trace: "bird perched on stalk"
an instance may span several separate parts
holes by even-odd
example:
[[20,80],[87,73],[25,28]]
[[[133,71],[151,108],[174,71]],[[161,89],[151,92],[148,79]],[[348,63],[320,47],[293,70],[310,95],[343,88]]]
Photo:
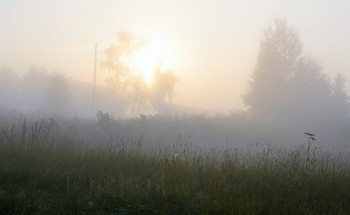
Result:
[[311,137],[315,136],[315,134],[307,132],[305,132],[303,133]]

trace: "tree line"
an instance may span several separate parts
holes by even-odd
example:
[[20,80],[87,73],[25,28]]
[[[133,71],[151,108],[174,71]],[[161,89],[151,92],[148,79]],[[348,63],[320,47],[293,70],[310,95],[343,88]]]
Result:
[[66,115],[71,111],[71,94],[65,77],[62,73],[54,72],[51,73],[44,68],[40,68],[32,65],[23,76],[19,76],[15,71],[7,67],[0,68],[0,109],[6,110],[7,109],[13,109],[24,112],[30,112],[41,111],[49,114]]
[[[278,18],[269,26],[265,29],[254,69],[250,78],[247,89],[243,96],[243,101],[252,119],[263,120],[267,122],[277,122],[295,125],[303,124],[311,127],[317,124],[340,124],[349,122],[349,106],[348,97],[345,87],[345,78],[340,73],[333,79],[323,72],[321,62],[316,59],[304,54],[298,32],[288,25],[286,18]],[[173,71],[169,69],[165,71],[161,70],[162,62],[155,66],[153,85],[147,85],[146,81],[125,60],[147,44],[147,39],[137,38],[129,32],[118,32],[116,43],[110,45],[105,51],[105,57],[101,64],[105,71],[109,72],[109,77],[106,81],[117,96],[125,98],[128,102],[130,114],[157,108],[161,103],[171,102],[173,95],[174,88],[178,80]],[[50,74],[44,69],[32,66],[22,78],[18,77],[11,69],[3,67],[0,71],[1,77],[0,82],[0,103],[2,108],[21,106],[30,109],[39,104],[43,107],[54,112],[63,112],[69,110],[70,102],[70,94],[64,75],[56,73]]]

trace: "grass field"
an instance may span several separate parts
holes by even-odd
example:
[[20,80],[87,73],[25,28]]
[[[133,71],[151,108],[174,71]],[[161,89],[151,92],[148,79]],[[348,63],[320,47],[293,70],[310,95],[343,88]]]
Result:
[[[306,145],[292,149],[264,146],[252,146],[243,148],[193,148],[183,140],[169,144],[156,143],[151,145],[145,144],[142,136],[130,138],[122,137],[112,142],[112,137],[99,138],[95,145],[84,144],[84,137],[79,138],[64,131],[54,131],[51,124],[42,122],[30,123],[25,121],[20,124],[3,128],[0,134],[0,214],[7,214],[350,214],[350,163],[342,154],[334,154],[318,149],[307,150]],[[74,133],[74,127],[67,129]]]

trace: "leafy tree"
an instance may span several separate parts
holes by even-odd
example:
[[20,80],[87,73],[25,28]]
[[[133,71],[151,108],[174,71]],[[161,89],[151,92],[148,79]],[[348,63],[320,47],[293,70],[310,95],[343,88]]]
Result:
[[173,74],[172,70],[167,70],[162,72],[159,67],[155,70],[154,76],[154,80],[152,86],[150,90],[151,90],[151,98],[152,104],[156,106],[162,103],[171,101],[173,96],[173,92],[175,85],[178,80],[176,76]]
[[141,49],[148,45],[147,39],[134,37],[130,32],[119,32],[117,35],[117,43],[110,46],[105,50],[106,59],[102,63],[103,67],[110,73],[110,77],[106,80],[108,85],[112,87],[118,95],[128,100],[129,102],[130,109],[132,113],[144,111],[153,108],[159,103],[163,102],[170,101],[172,96],[174,86],[176,82],[176,78],[172,71],[161,71],[162,62],[155,66],[154,71],[154,79],[153,83],[150,87],[144,79],[134,68],[130,59]]
[[336,108],[335,112],[342,117],[343,116],[348,116],[349,114],[349,106],[348,97],[347,93],[345,89],[345,80],[344,76],[340,73],[339,72],[336,76],[332,85],[332,97],[333,101],[332,102]]
[[140,80],[136,73],[132,68],[130,64],[130,59],[139,49],[145,45],[145,40],[137,40],[131,33],[127,32],[120,32],[116,35],[118,40],[116,44],[113,44],[106,49],[105,52],[106,59],[102,63],[103,67],[109,71],[111,75],[107,82],[110,86],[114,88],[118,94],[125,96],[129,96],[139,89],[138,85],[140,85]]
[[249,83],[248,89],[244,97],[244,102],[254,116],[277,120],[286,120],[290,122],[301,123],[313,125],[320,124],[329,124],[329,122],[338,120],[347,117],[348,111],[347,95],[344,89],[344,79],[340,76],[336,77],[333,86],[328,76],[322,72],[321,63],[313,58],[302,56],[302,46],[298,37],[298,33],[287,25],[286,19],[276,19],[274,25],[267,28],[264,33],[264,37],[261,43],[256,65]]
[[249,107],[251,112],[255,114],[268,114],[266,115],[274,114],[276,104],[282,104],[283,95],[285,90],[284,86],[290,77],[292,77],[298,64],[298,60],[301,55],[302,50],[302,46],[299,40],[298,33],[287,25],[286,19],[276,19],[274,25],[267,28],[264,32],[264,37],[260,45],[260,50],[252,77],[249,83],[248,89],[244,97],[244,103]]
[[131,112],[136,112],[149,106],[147,98],[147,85],[145,81],[140,77],[132,67],[130,60],[135,53],[146,44],[146,40],[142,39],[136,39],[131,33],[127,32],[119,32],[117,35],[117,43],[110,46],[105,50],[105,54],[106,58],[102,63],[103,67],[110,73],[110,77],[106,80],[108,85],[112,87],[116,92],[120,96],[128,100],[130,106]]

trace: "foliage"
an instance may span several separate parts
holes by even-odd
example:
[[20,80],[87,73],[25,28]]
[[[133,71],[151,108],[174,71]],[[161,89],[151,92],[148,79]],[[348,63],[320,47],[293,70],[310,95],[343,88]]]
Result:
[[336,111],[336,112],[341,114],[338,115],[343,116],[349,114],[349,105],[347,92],[345,90],[345,80],[344,76],[340,73],[339,72],[336,76],[332,85],[332,99],[333,99],[332,103],[338,108]]
[[281,18],[275,20],[274,25],[267,28],[264,33],[264,37],[260,46],[260,50],[252,77],[249,83],[248,89],[244,97],[244,102],[254,116],[263,117],[274,120],[279,120],[297,123],[311,123],[309,126],[314,122],[319,124],[322,118],[324,122],[331,121],[336,121],[340,119],[344,119],[348,117],[348,109],[347,96],[344,87],[344,80],[337,78],[333,86],[329,77],[322,72],[321,64],[317,60],[302,55],[302,46],[299,40],[298,33],[287,25],[286,19]]
[[173,96],[173,92],[174,88],[175,85],[178,80],[171,70],[163,71],[162,72],[159,66],[154,72],[154,80],[151,87],[150,91],[150,96],[152,103],[152,104],[156,105],[165,102],[170,102]]
[[261,41],[260,50],[257,61],[248,90],[244,97],[244,102],[250,108],[253,113],[258,113],[260,112],[268,114],[275,111],[272,106],[284,102],[279,100],[284,98],[285,89],[283,89],[289,78],[291,78],[296,69],[298,58],[300,57],[302,48],[297,32],[287,26],[287,23],[285,19],[275,19],[275,26],[269,26],[265,31],[263,40]]
[[[138,76],[135,71],[132,70],[130,63],[130,59],[134,53],[145,45],[145,40],[136,40],[132,34],[127,32],[119,32],[117,36],[119,42],[110,46],[105,51],[106,60],[102,62],[102,65],[111,73],[111,77],[107,80],[109,85],[110,85],[115,89],[118,94],[128,96],[139,93],[138,90],[142,90],[144,84]],[[141,87],[137,85],[141,85]]]
[[138,51],[147,46],[149,42],[144,38],[137,38],[128,32],[119,32],[117,35],[118,42],[109,46],[105,51],[106,59],[102,62],[102,66],[112,75],[107,80],[108,85],[115,89],[116,93],[128,99],[129,101],[131,112],[137,113],[142,112],[155,106],[160,102],[170,101],[172,97],[175,84],[177,79],[171,70],[161,71],[162,62],[158,62],[154,69],[154,83],[150,87],[141,75],[137,73],[131,62],[133,57]]

